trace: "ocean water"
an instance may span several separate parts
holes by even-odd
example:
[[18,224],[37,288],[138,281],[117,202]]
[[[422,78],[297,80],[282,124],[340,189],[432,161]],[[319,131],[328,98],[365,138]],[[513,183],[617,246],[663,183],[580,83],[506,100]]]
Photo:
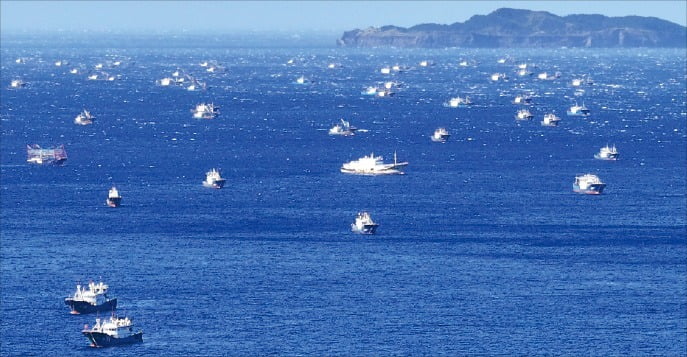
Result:
[[[96,315],[71,315],[63,302],[79,282],[103,279],[119,299],[119,314],[129,316],[144,333],[143,344],[105,349],[102,353],[122,355],[659,355],[687,355],[687,255],[686,218],[687,123],[685,51],[666,49],[441,50],[343,49],[325,46],[252,47],[250,42],[225,46],[215,40],[153,42],[117,39],[102,45],[20,38],[6,42],[1,51],[0,224],[0,354],[9,356],[94,354],[79,330],[94,323]],[[405,175],[384,177],[349,176],[338,172],[342,164],[371,153],[410,162]],[[26,144],[65,145],[69,158],[62,168],[26,164]],[[207,91],[193,92],[154,84],[179,68],[208,84]],[[583,173],[596,173],[608,186],[600,197],[572,193],[574,176]],[[359,210],[368,210],[380,225],[377,236],[358,236],[349,228]],[[516,123],[513,97],[524,92],[533,94],[533,121]],[[359,95],[364,87],[391,80],[404,84],[391,99]],[[213,120],[193,120],[190,110],[201,101],[219,104],[221,113]],[[342,117],[363,130],[353,137],[331,137],[326,131]],[[229,181],[222,191],[203,188],[204,173],[216,166]],[[594,160],[593,155],[606,144],[617,145],[621,157],[616,163]],[[467,94],[475,104],[469,108],[445,109],[443,101]],[[113,183],[123,196],[122,207],[111,209],[103,203]],[[72,120],[85,107],[97,117],[93,125],[77,126]],[[446,127],[452,135],[446,144],[433,143],[428,138],[437,127]],[[586,118],[565,116],[574,102],[588,106],[593,114]],[[98,63],[117,80],[86,81]],[[577,93],[570,80],[589,74],[595,83]],[[543,127],[539,123],[548,111],[563,118],[558,127]],[[410,67],[406,72],[383,76],[378,69],[394,63]],[[216,60],[225,70],[210,74],[198,63]],[[530,63],[534,76],[518,77],[515,72],[519,63]],[[538,72],[562,73],[556,81],[537,80]],[[508,73],[509,81],[491,82],[489,76],[496,72]],[[24,89],[8,88],[16,77],[28,83]],[[313,82],[304,85],[293,84],[301,74]],[[421,60],[432,60],[435,66],[419,67]]]

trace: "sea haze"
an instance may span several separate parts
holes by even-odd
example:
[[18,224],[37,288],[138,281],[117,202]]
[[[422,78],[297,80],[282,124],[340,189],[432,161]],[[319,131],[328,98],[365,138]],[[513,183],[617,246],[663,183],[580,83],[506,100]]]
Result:
[[[109,350],[120,355],[463,355],[467,354],[514,355],[684,355],[687,351],[687,271],[686,206],[687,128],[685,51],[681,49],[566,49],[432,50],[350,49],[310,46],[221,46],[211,37],[191,41],[103,40],[107,45],[83,47],[81,41],[48,41],[26,37],[2,46],[1,98],[0,355],[93,355],[81,327],[94,324],[96,315],[70,315],[63,301],[79,282],[103,279],[119,299],[119,311],[144,331],[143,344]],[[342,164],[371,153],[410,162],[405,175],[384,177],[349,176],[338,172]],[[69,158],[63,167],[33,166],[26,162],[26,144],[65,145]],[[192,92],[155,83],[179,69],[207,83],[207,91]],[[572,193],[576,174],[596,173],[608,186],[600,197]],[[376,236],[358,236],[349,231],[357,211],[368,210],[380,225]],[[391,80],[404,83],[393,98],[361,96],[364,87]],[[531,92],[533,121],[516,122],[514,96]],[[190,110],[203,101],[219,104],[221,113],[213,120],[193,120]],[[343,117],[362,130],[352,137],[330,137],[326,131]],[[204,173],[215,166],[228,180],[223,190],[203,188]],[[614,163],[592,158],[605,144],[617,145],[621,157]],[[473,107],[448,109],[441,104],[457,95],[471,97]],[[123,196],[121,208],[108,208],[104,201],[112,184]],[[85,107],[97,117],[91,126],[75,126],[73,118]],[[577,101],[593,112],[588,118],[566,116],[566,110]],[[444,144],[429,141],[437,127],[446,127],[453,136]],[[114,81],[87,81],[99,62]],[[550,111],[563,118],[558,127],[542,127],[539,121]],[[397,64],[410,67],[403,73],[382,75],[379,68]],[[519,77],[515,72],[519,63],[530,63],[534,76]],[[199,63],[214,60],[225,69],[210,74]],[[573,88],[571,79],[590,76],[595,84]],[[493,82],[488,78],[495,72],[507,73],[509,81]],[[536,79],[539,72],[560,73],[560,79]],[[17,77],[28,83],[24,89],[9,88]],[[293,84],[301,74],[312,82],[304,85]],[[421,60],[433,61],[434,66],[419,67]]]

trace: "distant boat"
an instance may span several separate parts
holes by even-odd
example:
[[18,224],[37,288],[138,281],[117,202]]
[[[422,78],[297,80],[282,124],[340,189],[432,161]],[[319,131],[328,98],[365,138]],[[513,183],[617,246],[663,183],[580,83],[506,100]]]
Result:
[[212,103],[207,104],[205,103],[198,104],[192,111],[193,113],[193,118],[200,119],[213,119],[219,112],[219,108]]
[[576,176],[575,180],[573,184],[573,191],[578,193],[587,194],[597,195],[601,194],[606,186],[606,184],[601,181],[598,176],[591,174],[586,174],[582,175]]
[[560,72],[556,72],[552,75],[547,73],[548,72],[543,72],[539,74],[537,78],[543,80],[553,80],[558,78],[562,75],[561,74]]
[[534,117],[533,116],[529,110],[525,109],[522,109],[518,111],[516,115],[516,120],[524,121],[525,120],[530,120]]
[[559,123],[561,119],[553,113],[549,113],[544,116],[543,121],[541,121],[541,125],[544,126],[557,126]]
[[595,158],[601,160],[614,161],[618,159],[619,155],[617,149],[614,144],[611,148],[609,145],[605,145],[607,146],[601,148],[599,152],[594,155]]
[[576,104],[572,106],[571,106],[567,113],[568,116],[588,116],[590,115],[590,111],[584,104],[580,106]]
[[437,129],[436,129],[432,136],[431,135],[431,140],[434,142],[439,142],[443,143],[447,141],[450,136],[450,135],[446,129],[441,127]]
[[434,66],[434,63],[431,61],[425,60],[423,60],[419,62],[419,66],[422,67],[427,67]]
[[222,178],[218,170],[213,168],[206,173],[206,178],[203,182],[203,186],[210,188],[219,189],[223,188],[224,184],[226,183],[226,179]]
[[91,347],[108,347],[143,342],[142,336],[143,332],[140,330],[134,333],[133,326],[133,322],[128,317],[120,318],[113,315],[108,320],[102,320],[96,317],[96,323],[91,329],[85,324],[82,334],[88,338]]
[[391,72],[391,68],[389,67],[384,67],[380,69],[380,73],[385,74],[389,74]]
[[109,191],[108,193],[108,197],[106,201],[107,206],[115,208],[120,206],[122,198],[117,189],[114,185]]
[[44,149],[39,146],[40,145],[35,144],[33,145],[27,145],[27,162],[40,165],[48,164],[55,165],[62,165],[67,159],[67,155],[63,144],[56,148]]
[[76,116],[74,120],[74,123],[80,125],[88,125],[93,123],[93,119],[95,118],[88,110],[84,109],[81,113]]
[[21,88],[25,87],[26,83],[22,80],[20,79],[16,79],[11,81],[10,86],[12,88]]
[[295,81],[296,84],[306,84],[310,82],[306,77],[302,76],[299,76]]
[[492,81],[506,80],[507,78],[507,76],[503,73],[496,73],[492,74],[491,77],[490,77]]
[[341,124],[337,124],[333,127],[329,129],[329,135],[333,135],[348,136],[354,135],[357,128],[353,126],[351,126],[349,122],[344,120],[345,119],[341,119]]
[[97,284],[91,281],[88,285],[88,289],[86,289],[80,285],[77,284],[76,291],[72,296],[65,298],[65,304],[70,307],[71,314],[82,314],[102,312],[111,312],[116,309],[117,303],[117,298],[109,298],[107,295],[108,286],[101,281]]
[[365,156],[357,160],[354,160],[344,164],[343,165],[340,170],[342,173],[360,175],[376,176],[377,175],[398,175],[405,174],[400,169],[408,165],[408,162],[397,162],[396,158],[396,154],[394,154],[394,163],[387,164],[383,163],[383,157],[372,154],[368,156]]
[[463,107],[469,106],[473,104],[473,103],[467,96],[463,98],[459,97],[450,98],[447,102],[443,103],[444,107],[454,108]]
[[369,235],[375,234],[377,229],[379,225],[372,220],[369,213],[365,211],[360,211],[356,216],[355,222],[351,224],[351,228],[353,232],[360,234]]
[[514,99],[512,103],[514,104],[521,105],[530,105],[532,102],[532,97],[527,95],[517,95]]

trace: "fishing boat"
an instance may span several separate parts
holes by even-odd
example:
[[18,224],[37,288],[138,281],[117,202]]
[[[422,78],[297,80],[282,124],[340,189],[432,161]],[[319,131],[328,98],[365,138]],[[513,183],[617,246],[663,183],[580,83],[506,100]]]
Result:
[[446,102],[444,103],[444,107],[453,108],[464,107],[469,106],[473,104],[471,100],[467,97],[467,96],[463,98],[459,97],[451,98]]
[[541,123],[542,126],[557,126],[559,123],[561,119],[559,117],[552,113],[548,113],[547,115],[546,113]]
[[22,80],[20,79],[15,79],[11,81],[10,86],[12,88],[21,88],[25,87],[26,83]]
[[81,113],[76,116],[74,120],[74,123],[80,125],[88,125],[93,123],[93,119],[95,118],[88,110],[84,109]]
[[343,173],[349,174],[373,176],[380,175],[401,175],[405,173],[399,169],[408,165],[408,162],[397,162],[396,154],[394,152],[394,163],[384,164],[382,156],[375,156],[372,152],[369,156],[365,156],[359,159],[344,163],[340,170]]
[[372,220],[369,213],[365,211],[360,211],[356,216],[355,222],[351,224],[351,228],[353,232],[360,234],[369,235],[375,234],[376,231],[379,225]]
[[599,152],[594,155],[594,158],[597,159],[602,160],[613,161],[617,160],[619,156],[617,149],[614,144],[611,148],[609,145],[605,145],[607,146],[601,148]]
[[374,86],[370,86],[366,88],[361,92],[361,95],[365,95],[376,96],[378,89],[378,88]]
[[575,105],[571,106],[567,113],[568,116],[588,116],[590,115],[590,111],[584,104],[581,106],[577,105],[577,102]]
[[193,113],[193,118],[200,119],[213,119],[219,112],[219,108],[212,103],[207,104],[205,103],[198,104],[192,111]]
[[490,77],[492,81],[506,80],[507,78],[507,76],[503,73],[496,73],[492,74],[491,77]]
[[310,81],[303,76],[299,76],[295,81],[296,84],[305,84],[310,83],[308,82]]
[[104,321],[96,317],[96,323],[92,328],[85,324],[82,334],[88,338],[91,347],[109,347],[143,342],[142,337],[143,333],[141,329],[134,333],[133,322],[129,317],[120,318],[113,315],[108,319]]
[[442,127],[438,128],[437,128],[431,137],[432,142],[439,142],[443,143],[447,141],[450,136],[450,135],[446,129]]
[[530,105],[532,102],[532,97],[527,95],[517,95],[514,99],[512,103],[518,105]]
[[109,191],[107,200],[106,201],[107,206],[115,208],[120,206],[122,198],[117,189],[114,185]]
[[573,191],[578,193],[598,195],[601,194],[606,186],[606,184],[601,181],[599,177],[593,174],[585,174],[576,176],[573,185]]
[[108,286],[102,282],[96,283],[92,281],[88,285],[88,290],[79,284],[77,284],[76,291],[72,296],[65,298],[65,304],[70,307],[71,314],[83,314],[101,312],[106,312],[115,310],[117,305],[117,298],[110,298],[107,296]]
[[39,145],[35,144],[33,145],[27,145],[27,162],[40,165],[46,164],[57,165],[62,165],[67,159],[67,155],[63,144],[58,147],[47,149],[42,149]]
[[203,182],[203,186],[210,188],[218,189],[222,189],[227,179],[222,178],[219,171],[214,168],[206,173],[206,178]]
[[349,122],[344,120],[345,119],[340,119],[341,124],[337,124],[333,127],[329,129],[329,135],[333,135],[348,136],[354,135],[357,128],[353,126],[351,126]]
[[533,118],[533,116],[529,110],[525,109],[522,109],[518,111],[516,115],[516,120],[524,121],[525,120],[529,120]]

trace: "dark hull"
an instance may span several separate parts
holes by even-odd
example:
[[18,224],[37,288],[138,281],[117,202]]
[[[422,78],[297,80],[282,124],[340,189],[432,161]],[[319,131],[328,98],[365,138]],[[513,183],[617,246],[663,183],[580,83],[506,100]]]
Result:
[[106,202],[109,207],[119,207],[121,203],[122,198],[121,197],[117,197],[115,198],[108,198],[106,201]]
[[109,300],[104,303],[100,305],[93,305],[87,302],[81,301],[76,301],[70,298],[65,299],[65,304],[69,306],[72,314],[84,314],[102,312],[110,312],[115,310],[117,305],[117,300],[116,298]]
[[139,332],[133,335],[125,337],[117,338],[108,335],[100,332],[81,331],[88,339],[92,347],[108,347],[126,345],[143,342],[142,337],[143,333]]

